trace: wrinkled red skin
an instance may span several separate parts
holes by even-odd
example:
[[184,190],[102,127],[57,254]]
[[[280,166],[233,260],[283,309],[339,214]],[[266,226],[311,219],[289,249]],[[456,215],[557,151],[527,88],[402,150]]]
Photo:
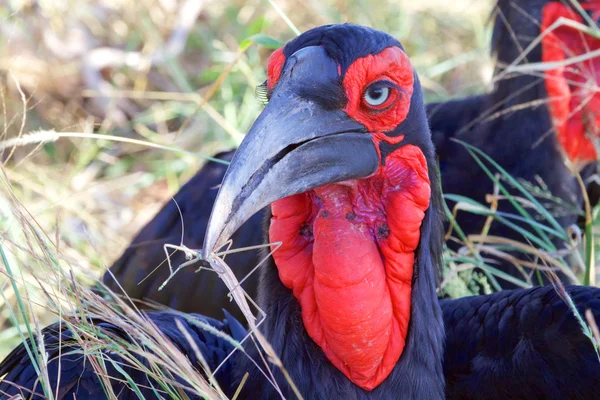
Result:
[[[566,66],[561,66],[546,72],[545,77],[545,83],[550,101],[549,108],[558,137],[559,142],[568,158],[573,162],[581,166],[598,158],[593,144],[587,136],[600,137],[600,93],[595,93],[594,89],[600,82],[600,58],[593,59]],[[600,41],[573,28],[566,26],[561,26],[542,38],[542,61],[547,62],[559,62],[600,48]],[[553,2],[546,5],[543,10],[541,29],[543,33],[547,29],[561,17],[583,23],[583,18],[577,13],[560,2]],[[600,2],[581,3],[588,10],[600,10]]]
[[[352,63],[345,75],[343,83],[348,103],[345,109],[348,115],[365,126],[371,133],[383,140],[392,143],[398,143],[401,139],[385,136],[383,132],[390,131],[397,127],[407,116],[410,106],[410,99],[413,92],[414,78],[414,71],[406,54],[399,47],[390,47],[375,55],[371,55],[358,59]],[[364,91],[367,85],[380,80],[389,80],[401,88],[405,93],[393,91],[391,98],[375,111],[368,108],[362,100]]]
[[[293,291],[301,306],[303,323],[308,334],[322,349],[329,360],[353,382],[365,390],[372,390],[388,376],[399,359],[405,346],[410,317],[411,291],[415,254],[420,238],[420,227],[430,199],[430,185],[425,157],[416,145],[404,145],[387,156],[385,165],[369,178],[332,184],[273,202],[269,234],[271,242],[281,242],[282,246],[273,255],[282,283]],[[389,48],[374,56],[368,56],[354,62],[347,71],[343,83],[349,101],[346,110],[348,115],[368,128],[377,147],[379,142],[399,143],[405,136],[388,137],[383,132],[395,128],[407,117],[413,87],[413,71],[405,54],[398,48]],[[364,89],[371,83],[383,79],[390,80],[403,89],[404,94],[396,93],[378,110],[370,110],[363,100]]]
[[271,241],[281,241],[282,245],[273,255],[282,283],[292,290],[301,305],[303,322],[309,335],[324,351],[328,359],[354,383],[367,390],[372,390],[387,377],[402,354],[405,344],[410,316],[411,286],[414,262],[414,252],[419,243],[421,223],[430,198],[430,186],[425,158],[417,146],[407,144],[386,158],[386,164],[371,178],[333,184],[277,201],[272,204],[273,215],[269,232]]

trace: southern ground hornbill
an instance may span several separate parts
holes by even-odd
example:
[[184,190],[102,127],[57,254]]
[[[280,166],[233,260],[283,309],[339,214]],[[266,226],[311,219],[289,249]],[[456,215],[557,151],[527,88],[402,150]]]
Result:
[[[450,140],[456,138],[475,146],[491,156],[514,177],[534,183],[542,182],[553,197],[561,200],[564,206],[556,211],[560,226],[567,227],[577,222],[578,213],[564,204],[582,205],[581,191],[575,178],[562,161],[565,153],[582,168],[587,165],[586,176],[595,170],[595,153],[581,122],[596,108],[596,98],[575,86],[569,86],[574,72],[578,72],[577,81],[589,76],[594,66],[581,62],[563,70],[549,71],[547,77],[534,74],[514,74],[498,81],[491,93],[471,98],[427,105],[427,111],[434,142],[442,170],[442,183],[446,193],[463,195],[485,204],[486,195],[493,192],[493,184],[462,145]],[[157,290],[170,275],[162,243],[178,244],[183,237],[183,244],[193,249],[201,247],[211,207],[226,169],[225,164],[209,163],[193,177],[140,233],[110,269],[130,298],[147,298],[186,312],[198,312],[214,317],[220,316],[227,289],[216,275],[208,272],[196,273],[194,268],[181,269],[162,291]],[[564,2],[531,0],[522,1],[502,0],[498,2],[491,49],[497,58],[497,75],[502,73],[504,68],[522,57],[524,51],[528,50],[521,64],[556,60],[600,47],[600,42],[588,38],[572,28],[563,27],[556,30],[559,43],[553,42],[555,36],[546,36],[540,44],[528,49],[532,41],[561,17],[578,21],[584,20]],[[235,248],[254,246],[262,243],[262,214],[256,214],[231,237]],[[228,259],[238,277],[245,277],[260,261],[258,250],[228,255]],[[467,235],[481,232],[484,217],[467,212],[458,212],[458,222]],[[496,222],[489,234],[520,241],[524,240],[518,231]],[[257,274],[251,274],[243,285],[252,298],[256,294]],[[504,262],[498,267],[521,279],[525,278],[516,267]],[[171,256],[172,265],[179,265],[185,261],[183,252],[175,252]],[[105,274],[104,281],[112,290],[120,291],[111,274]],[[501,201],[498,212],[515,213],[515,209],[506,201]],[[581,2],[586,9],[598,8],[598,2]],[[216,156],[229,162],[233,151]],[[237,307],[228,307],[237,318],[242,317]],[[502,287],[511,288],[511,283],[498,278]],[[565,238],[554,240],[558,247],[564,246]],[[567,119],[564,114],[569,109],[576,114]],[[554,133],[552,119],[556,121],[558,135]],[[271,59],[276,61],[282,55],[278,51]],[[547,92],[552,92],[549,112]],[[455,249],[460,246],[450,240],[449,245]],[[272,61],[270,71],[273,75],[276,63]],[[182,223],[186,227],[182,238]]]
[[[441,267],[442,235],[441,195],[435,171],[436,162],[418,78],[399,42],[383,32],[350,24],[316,27],[288,43],[270,65],[269,83],[272,97],[232,159],[213,208],[201,255],[210,263],[214,254],[249,217],[270,203],[269,241],[282,245],[260,272],[258,301],[267,315],[260,329],[295,385],[294,389],[279,367],[272,366],[265,376],[250,359],[259,360],[257,346],[247,344],[244,352],[237,351],[221,373],[221,388],[230,395],[246,372],[250,374],[237,398],[261,399],[296,398],[295,389],[307,399],[517,399],[597,399],[600,394],[600,363],[591,340],[582,333],[582,327],[565,301],[567,292],[580,313],[589,308],[596,317],[600,317],[600,290],[589,287],[569,287],[560,295],[550,286],[499,292],[492,295],[440,301],[436,298],[436,275]],[[185,351],[193,340],[208,359],[227,348],[213,333],[185,328],[187,336],[174,329],[171,313],[150,313],[151,320]],[[8,373],[0,389],[11,395],[19,391],[6,381],[32,389],[34,371],[23,347],[19,347],[0,365],[0,374]],[[84,356],[66,364],[61,388],[82,397],[99,384],[86,373],[79,380],[72,369],[90,371]],[[214,321],[210,324],[229,333],[240,328],[229,316],[222,325]],[[124,398],[134,396],[122,379],[113,382]],[[149,387],[146,376],[128,375]],[[56,379],[58,360],[52,360],[52,379]],[[57,343],[56,337],[49,334],[44,341]],[[57,347],[51,347],[51,358],[58,355]],[[129,333],[117,332],[126,340]]]

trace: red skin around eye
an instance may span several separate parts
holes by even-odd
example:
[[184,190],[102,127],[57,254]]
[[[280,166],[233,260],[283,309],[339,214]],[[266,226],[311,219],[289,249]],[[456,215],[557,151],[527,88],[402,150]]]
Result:
[[[344,78],[343,84],[348,100],[345,110],[350,117],[364,125],[373,135],[381,140],[392,143],[397,137],[388,137],[380,133],[391,131],[397,127],[407,116],[410,106],[410,100],[413,92],[414,78],[414,71],[406,54],[399,47],[389,47],[375,55],[369,55],[354,61],[348,69]],[[364,103],[363,94],[369,84],[381,80],[391,81],[405,92],[397,92],[398,97],[389,109],[382,110],[372,110]]]
[[267,71],[267,89],[272,91],[279,79],[286,59],[283,50],[283,46],[272,53],[269,59]]
[[[600,122],[600,94],[596,93],[593,88],[600,82],[600,58],[594,58],[566,66],[560,66],[545,73],[545,84],[549,99],[549,109],[557,134],[558,141],[571,161],[582,164],[596,160],[597,155],[593,144],[585,134],[599,135],[598,129]],[[547,62],[559,62],[600,49],[600,41],[573,28],[563,25],[543,37],[542,42],[542,61]],[[545,31],[550,27],[561,17],[582,23],[583,19],[580,15],[565,5],[558,2],[553,2],[544,6],[541,30]],[[600,1],[581,3],[588,10],[600,10]]]

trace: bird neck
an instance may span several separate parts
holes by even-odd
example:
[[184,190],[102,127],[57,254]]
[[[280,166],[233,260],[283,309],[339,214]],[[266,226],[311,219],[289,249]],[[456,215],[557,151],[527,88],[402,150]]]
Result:
[[[410,393],[426,386],[437,393],[443,393],[443,376],[441,372],[441,353],[443,337],[443,324],[435,295],[435,280],[431,255],[423,256],[422,261],[428,264],[414,277],[415,260],[422,247],[430,251],[429,244],[418,244],[423,239],[422,225],[426,224],[429,233],[431,222],[427,212],[430,202],[430,186],[427,163],[420,148],[407,144],[386,157],[386,164],[371,178],[325,186],[311,192],[283,199],[273,204],[269,234],[271,242],[282,242],[281,247],[273,254],[276,268],[265,271],[259,290],[260,302],[267,307],[267,314],[278,318],[267,318],[264,334],[282,359],[291,376],[306,374],[306,365],[314,365],[314,357],[324,358],[326,374],[338,377],[339,384],[353,390],[367,390],[381,393],[381,387],[396,387],[401,381],[403,392]],[[290,349],[305,349],[310,358],[304,364],[295,359],[290,368],[284,359]],[[287,340],[280,341],[283,330]],[[419,348],[428,355],[419,354]],[[285,289],[273,290],[283,285]],[[421,393],[413,398],[423,398]],[[296,350],[292,357],[299,357]]]

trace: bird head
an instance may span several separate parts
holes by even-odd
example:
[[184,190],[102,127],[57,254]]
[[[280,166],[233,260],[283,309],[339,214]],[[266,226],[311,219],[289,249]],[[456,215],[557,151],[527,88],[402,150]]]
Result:
[[[301,306],[303,323],[309,336],[320,346],[331,363],[356,384],[371,391],[389,375],[400,358],[406,343],[411,312],[414,261],[429,262],[432,257],[429,246],[436,241],[441,247],[441,235],[429,237],[428,211],[432,200],[439,198],[439,188],[430,172],[434,167],[433,149],[418,78],[400,43],[386,33],[353,24],[320,26],[304,33],[272,54],[268,67],[269,101],[234,155],[219,191],[208,225],[203,248],[203,258],[224,245],[227,239],[253,214],[270,204],[273,214],[269,230],[270,241],[282,243],[273,256],[282,283],[291,290]],[[418,253],[420,242],[427,242],[422,253]],[[435,283],[428,288],[435,297]]]
[[203,255],[208,256],[210,252],[219,247],[252,215],[273,201],[331,183],[368,177],[376,173],[389,154],[409,143],[423,146],[426,155],[431,155],[432,147],[419,81],[400,43],[388,34],[369,28],[350,24],[322,26],[308,31],[274,52],[269,59],[268,74],[269,101],[237,150],[222,183],[211,217],[204,244]]

